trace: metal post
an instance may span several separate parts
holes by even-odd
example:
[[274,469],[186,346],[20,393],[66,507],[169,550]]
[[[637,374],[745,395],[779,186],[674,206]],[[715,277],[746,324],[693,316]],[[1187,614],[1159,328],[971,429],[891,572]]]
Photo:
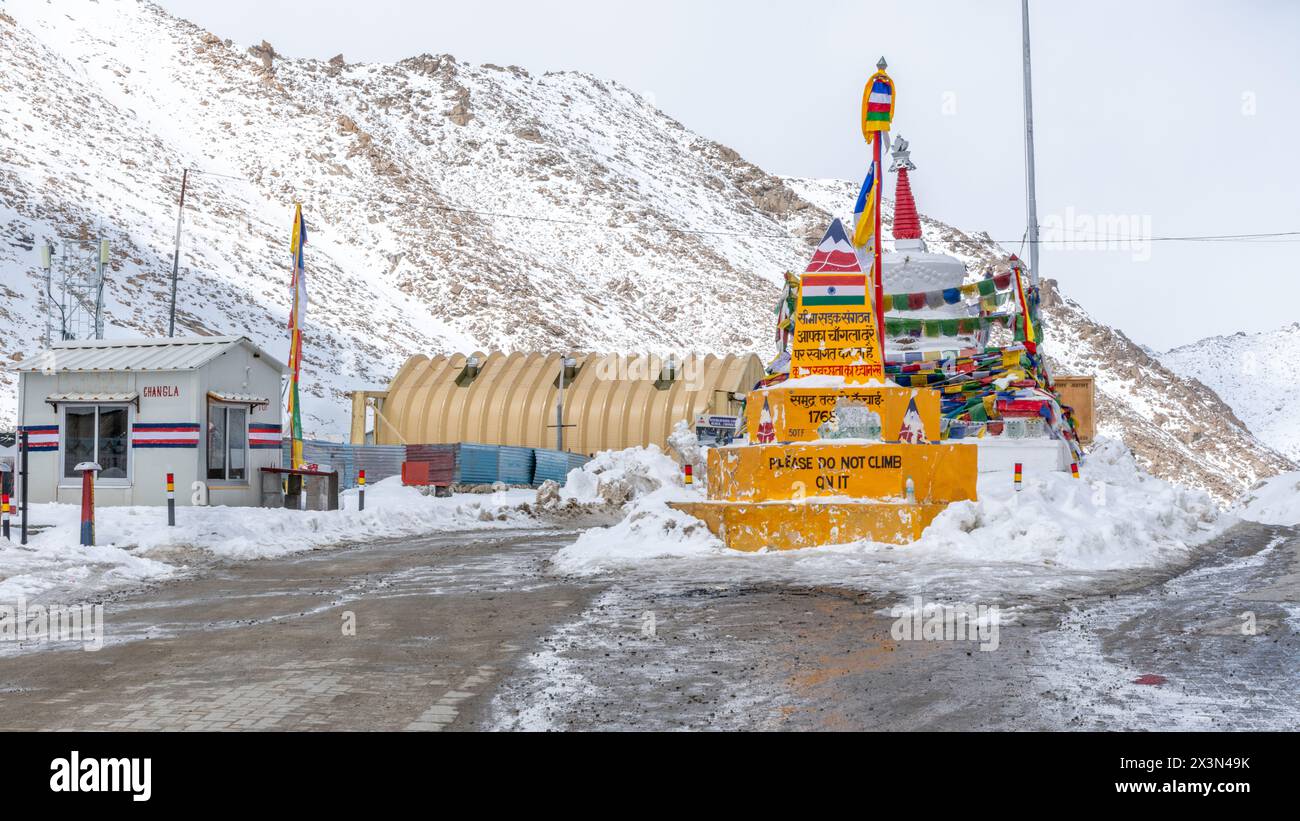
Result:
[[365,503],[365,494],[366,480],[365,469],[358,470],[358,485],[359,491],[358,495],[359,501],[359,511],[364,511]]
[[1039,240],[1036,199],[1035,167],[1033,133],[1032,90],[1029,15],[1029,7],[1028,0],[1022,0],[1023,81],[1023,89],[1025,133],[1028,240],[1030,247],[1030,273],[1031,287],[1037,288],[1039,281]]
[[166,492],[168,515],[168,526],[175,526],[175,503],[174,480],[174,474],[170,472],[166,474]]
[[185,168],[183,173],[179,204],[171,284],[169,329],[168,336],[174,338],[175,324],[179,255],[182,231],[183,210],[189,169]]
[[560,367],[558,387],[556,407],[556,451],[564,452],[564,430],[563,407],[563,399],[565,380],[566,357],[561,353],[560,362]]
[[1017,492],[1022,490],[1022,463],[1015,463],[1013,477],[1014,488]]
[[0,533],[6,541],[10,539],[10,497],[8,493],[3,493],[0,505]]
[[52,265],[53,245],[45,242],[42,246],[42,264],[45,274],[45,323],[44,346],[47,350],[51,346],[53,301],[52,290]]
[[94,485],[96,473],[102,468],[95,462],[81,462],[73,469],[82,473],[81,535],[81,546],[91,546],[95,545],[94,526]]
[[106,272],[109,261],[110,246],[107,239],[101,239],[99,252],[98,279],[95,301],[94,323],[94,339],[103,339],[104,333],[103,308],[104,301],[103,296]]
[[18,435],[19,455],[20,465],[19,469],[20,537],[20,544],[26,545],[28,541],[28,506],[29,448],[29,435],[27,431],[21,429]]

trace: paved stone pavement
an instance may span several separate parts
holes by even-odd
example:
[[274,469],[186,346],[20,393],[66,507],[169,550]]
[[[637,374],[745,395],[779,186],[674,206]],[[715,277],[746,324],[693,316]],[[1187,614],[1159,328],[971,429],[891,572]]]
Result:
[[[257,730],[312,729],[435,731],[445,729],[1295,729],[1300,727],[1300,535],[1289,529],[1242,524],[1210,547],[1191,566],[1049,601],[1038,598],[1000,631],[998,650],[984,653],[971,641],[897,641],[886,609],[899,595],[715,578],[705,582],[650,571],[593,579],[567,579],[550,574],[546,558],[573,538],[573,532],[525,531],[442,535],[228,566],[110,601],[106,615],[107,647],[95,653],[65,647],[19,648],[0,656],[0,729]],[[1134,684],[1146,674],[1165,677],[1161,685]],[[1245,613],[1253,613],[1254,635],[1242,634]]]
[[[546,636],[518,673],[502,684],[493,700],[489,726],[514,729],[585,728],[851,730],[1300,729],[1300,537],[1295,530],[1242,524],[1201,552],[1193,565],[1156,576],[1133,574],[1108,581],[1112,589],[1050,602],[1039,596],[1000,629],[998,650],[984,653],[971,641],[896,641],[886,606],[900,597],[829,588],[799,589],[776,585],[673,587],[638,579],[624,581],[604,591],[578,620]],[[1255,614],[1254,635],[1242,634],[1247,612]],[[1166,679],[1156,686],[1134,683],[1146,674]],[[656,614],[653,635],[642,629],[646,613]]]
[[[329,550],[229,567],[211,575],[170,584],[108,604],[105,617],[106,646],[97,652],[53,647],[0,657],[0,729],[205,730],[253,729],[438,730],[457,722],[467,702],[479,697],[499,678],[500,670],[554,621],[577,616],[593,592],[541,576],[543,559],[573,535],[475,534],[471,539],[460,534],[340,550]],[[344,617],[355,619],[356,636],[343,635]]]

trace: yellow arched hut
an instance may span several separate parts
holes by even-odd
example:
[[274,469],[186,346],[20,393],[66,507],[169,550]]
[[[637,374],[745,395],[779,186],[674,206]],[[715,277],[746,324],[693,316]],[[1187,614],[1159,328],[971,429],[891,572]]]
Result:
[[[465,442],[547,448],[556,447],[557,401],[561,383],[561,354],[479,352],[467,355],[414,356],[398,371],[387,391],[358,391],[353,394],[352,442],[380,444],[427,444]],[[692,425],[700,415],[738,415],[743,397],[764,374],[758,356],[633,356],[609,354],[573,354],[564,357],[563,449],[586,454],[654,443],[662,447],[675,424],[683,419]]]

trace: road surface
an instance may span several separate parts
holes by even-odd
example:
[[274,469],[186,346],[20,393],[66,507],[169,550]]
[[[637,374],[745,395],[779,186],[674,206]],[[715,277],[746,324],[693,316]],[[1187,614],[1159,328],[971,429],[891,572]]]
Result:
[[997,651],[983,652],[971,641],[897,641],[888,611],[900,594],[726,579],[698,582],[654,569],[590,579],[563,578],[550,571],[547,559],[576,534],[557,530],[460,533],[335,549],[206,569],[199,576],[116,597],[105,606],[106,647],[93,653],[68,645],[8,646],[0,656],[0,730],[207,730],[744,729],[1300,729],[1300,533],[1244,523],[1199,553],[1195,563],[1159,574],[1116,576],[1104,587],[1037,598],[1000,629]]

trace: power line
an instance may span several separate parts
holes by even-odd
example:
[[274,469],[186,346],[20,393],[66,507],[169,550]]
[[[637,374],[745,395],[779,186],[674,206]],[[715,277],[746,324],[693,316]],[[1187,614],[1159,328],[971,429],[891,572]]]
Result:
[[[1248,241],[1261,240],[1300,241],[1280,239],[1288,237],[1300,238],[1300,231],[1287,231],[1246,234],[1170,236],[1155,237],[1105,236],[1088,239],[1038,239],[1038,244],[1058,244],[1114,242]],[[593,221],[532,216],[489,211],[453,206],[433,205],[433,209],[488,217],[601,228],[626,228],[632,226],[625,225],[615,226]],[[787,233],[763,234],[750,232],[679,228],[659,224],[650,227],[674,233],[735,236],[795,240],[800,238]],[[1023,236],[1017,240],[943,239],[943,243],[980,244],[1010,244],[1019,242],[1022,246],[1036,242]]]
[[[1052,244],[1123,242],[1229,241],[1269,240],[1290,237],[1300,238],[1300,231],[1245,234],[1152,237],[1106,236],[1088,239],[1037,239],[1039,245]],[[633,227],[626,225],[615,226],[593,221],[532,216],[489,211],[453,206],[434,205],[428,207],[438,210],[496,218],[603,228],[622,228]],[[751,232],[680,228],[658,224],[649,227],[674,233],[709,235],[718,235],[797,240],[796,236],[787,233],[773,234],[763,234]],[[1023,236],[1017,240],[943,239],[942,243],[981,244],[1010,244],[1019,242],[1022,246],[1036,242]]]
[[[940,241],[949,244],[992,244],[1007,245],[1019,243],[1022,249],[1025,245],[1078,244],[1091,244],[1115,242],[1251,242],[1264,240],[1287,242],[1300,241],[1300,230],[1290,231],[1209,235],[1178,235],[1154,237],[1116,236],[1106,235],[1093,238],[1043,239],[1033,240],[1026,237],[1005,240],[985,239],[944,239]],[[433,210],[501,219],[511,219],[531,222],[611,229],[619,229],[633,227],[629,225],[610,226],[607,222],[569,218],[548,217],[500,212],[449,205],[424,205]],[[698,235],[733,236],[760,239],[800,240],[789,233],[762,233],[708,229],[692,229],[656,224],[648,227],[672,233]],[[245,178],[194,168],[190,168],[194,173],[251,183]]]
[[[1045,245],[1169,242],[1234,242],[1262,244],[1266,242],[1300,242],[1300,231],[1247,234],[1144,237],[1132,235],[1102,235],[1088,238],[1040,239],[1036,243]],[[1002,244],[1016,242],[1033,245],[1035,241],[1022,238],[1018,240],[943,239],[939,242],[959,244],[986,244],[991,243]]]
[[[626,228],[631,226],[625,225],[611,226],[606,223],[593,221],[532,216],[479,210],[453,206],[433,205],[428,207],[438,210],[497,218],[601,228]],[[657,224],[650,227],[673,233],[708,235],[740,236],[752,238],[765,238],[795,240],[799,238],[787,233],[773,234],[762,234],[749,232],[680,228]]]

